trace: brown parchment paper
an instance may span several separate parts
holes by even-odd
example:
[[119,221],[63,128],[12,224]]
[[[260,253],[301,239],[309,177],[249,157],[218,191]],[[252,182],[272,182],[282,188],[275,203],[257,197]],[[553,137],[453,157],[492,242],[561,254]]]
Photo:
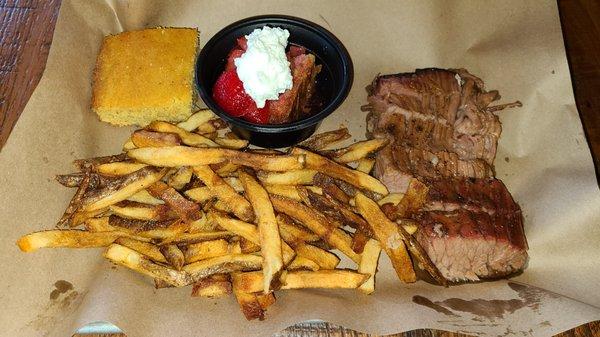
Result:
[[[77,327],[100,319],[115,323],[131,336],[268,336],[292,324],[309,319],[321,319],[366,332],[386,334],[418,328],[435,328],[481,335],[515,334],[545,336],[600,318],[600,197],[589,152],[574,102],[556,5],[553,1],[276,1],[63,1],[45,74],[0,155],[1,270],[0,275],[0,336],[69,336]],[[202,45],[223,26],[245,17],[278,12],[299,16],[325,26],[344,42],[354,61],[355,83],[348,99],[321,127],[321,131],[347,124],[356,140],[364,138],[365,116],[358,108],[367,101],[364,88],[377,73],[407,72],[422,67],[465,67],[484,79],[489,89],[499,89],[506,101],[521,100],[525,107],[499,113],[504,127],[496,161],[497,176],[505,182],[524,211],[530,258],[527,270],[511,280],[442,288],[419,282],[407,286],[397,281],[386,257],[382,257],[375,295],[365,296],[352,291],[327,291],[313,290],[278,292],[278,302],[269,309],[266,322],[246,322],[232,297],[216,300],[189,298],[190,289],[155,290],[148,279],[102,260],[100,249],[80,250],[45,249],[31,254],[20,253],[14,243],[23,233],[53,227],[74,192],[53,182],[53,175],[73,170],[69,162],[77,158],[118,153],[130,129],[112,127],[99,121],[89,108],[91,73],[103,35],[158,25],[199,27]],[[412,302],[415,295],[422,303],[430,301],[429,307]]]

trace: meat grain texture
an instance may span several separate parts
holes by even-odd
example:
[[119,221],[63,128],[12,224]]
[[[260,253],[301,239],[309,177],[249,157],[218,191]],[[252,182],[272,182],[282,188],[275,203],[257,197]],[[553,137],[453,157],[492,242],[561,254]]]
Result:
[[421,225],[416,238],[444,277],[451,281],[474,281],[507,276],[523,269],[528,259],[521,210],[503,183],[494,177],[494,160],[502,127],[496,112],[508,107],[521,106],[520,102],[489,106],[501,97],[497,90],[486,91],[482,80],[463,69],[420,69],[413,73],[378,76],[368,88],[367,123],[367,137],[372,138],[387,138],[391,141],[377,156],[374,173],[392,192],[406,193],[412,179],[416,178],[428,186],[427,198],[417,211],[402,215],[417,221]]

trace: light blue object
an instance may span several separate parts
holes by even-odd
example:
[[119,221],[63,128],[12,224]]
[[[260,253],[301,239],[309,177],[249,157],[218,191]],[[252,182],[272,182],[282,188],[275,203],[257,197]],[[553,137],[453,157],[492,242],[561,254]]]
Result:
[[80,328],[75,332],[78,334],[112,334],[123,333],[123,331],[119,328],[113,324],[105,321],[96,321],[98,322],[93,322],[86,325]]

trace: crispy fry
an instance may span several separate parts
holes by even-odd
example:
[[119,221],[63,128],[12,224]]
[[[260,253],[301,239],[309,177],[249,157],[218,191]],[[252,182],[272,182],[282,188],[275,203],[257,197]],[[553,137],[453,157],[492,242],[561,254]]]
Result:
[[124,143],[122,147],[122,151],[126,152],[127,151],[136,148],[136,147],[131,138],[132,137],[128,138],[126,142]]
[[149,147],[164,147],[180,145],[182,141],[179,135],[175,133],[165,132],[155,132],[144,130],[136,130],[132,135],[130,139],[134,146],[138,148]]
[[106,217],[94,218],[90,218],[85,220],[84,222],[84,226],[87,231],[93,232],[97,232],[114,231],[118,230],[117,227],[111,226],[109,223],[109,218],[107,215]]
[[115,162],[119,162],[127,160],[127,156],[124,152],[120,154],[107,156],[84,159],[78,159],[73,161],[73,165],[80,171],[87,171],[89,170],[94,171],[95,166],[102,164]]
[[382,245],[383,249],[389,257],[398,276],[403,282],[407,283],[416,282],[416,277],[409,254],[408,253],[398,226],[387,218],[380,209],[376,202],[368,198],[361,193],[357,193],[355,197],[356,204],[359,211],[369,224],[376,238]]
[[243,186],[239,179],[235,177],[224,177],[223,180],[229,185],[237,192],[239,193],[243,193],[245,191]]
[[267,191],[248,173],[241,169],[239,176],[247,197],[253,207],[257,222],[259,234],[261,251],[263,259],[264,288],[266,293],[274,287],[273,281],[277,282],[280,274],[283,268],[282,249],[277,221]]
[[177,134],[180,138],[182,143],[189,146],[200,147],[218,147],[218,144],[208,138],[196,133],[192,133],[185,130],[175,125],[166,122],[158,121],[154,121],[146,127],[149,130],[166,133],[172,133]]
[[265,310],[259,301],[256,294],[249,293],[241,291],[238,288],[237,289],[234,282],[233,288],[233,292],[239,305],[242,312],[247,320],[253,320],[255,319],[264,320]]
[[228,254],[199,261],[184,266],[183,270],[188,273],[194,281],[196,281],[202,278],[218,273],[230,273],[236,271],[241,271],[260,270],[263,258],[260,256],[248,254]]
[[311,260],[318,264],[321,269],[334,269],[339,265],[340,259],[333,253],[328,251],[309,244],[303,244],[298,245],[294,247],[297,255]]
[[366,234],[363,230],[359,230],[357,229],[354,234],[352,238],[352,249],[358,254],[362,254],[365,246],[368,241],[370,240],[370,236]]
[[216,138],[215,137],[214,142],[223,147],[233,149],[242,149],[247,147],[249,143],[247,140],[239,139],[220,138]]
[[82,208],[82,211],[89,212],[101,209],[126,199],[129,197],[155,183],[163,177],[166,173],[166,169],[159,169],[151,167],[145,167],[128,175],[124,176],[113,184],[98,190],[93,191],[91,195],[85,197]]
[[295,147],[290,152],[290,154],[298,155],[303,154],[306,156],[306,167],[310,169],[314,169],[319,171],[334,178],[339,179],[357,187],[362,188],[384,195],[388,195],[388,191],[383,183],[371,176],[362,172],[351,169],[334,162],[322,156],[300,148]]
[[357,288],[361,285],[368,279],[369,275],[367,275],[348,270],[321,270],[317,271],[301,271],[287,272],[282,281],[282,289],[324,288],[344,288],[348,289]]
[[373,168],[375,163],[375,159],[368,158],[365,158],[358,160],[358,166],[357,164],[356,170],[363,172],[363,173],[370,174]]
[[144,189],[132,195],[125,200],[146,204],[155,205],[165,204],[163,203],[165,202],[160,199],[153,197],[148,191]]
[[[215,222],[222,228],[238,235],[257,245],[261,245],[260,236],[259,232],[256,226],[243,221],[231,218],[225,214],[214,211],[208,213],[208,217],[209,221]],[[281,248],[284,265],[292,261],[295,255],[293,249],[286,244],[282,244]]]
[[65,187],[67,187],[71,188],[80,186],[81,183],[86,174],[82,172],[78,172],[76,173],[57,175],[55,176],[55,180]]
[[228,123],[219,118],[215,118],[208,121],[198,126],[196,130],[197,133],[204,134],[217,133],[219,129],[220,130],[228,127]]
[[371,239],[365,244],[358,270],[359,273],[363,274],[370,275],[367,281],[362,284],[359,288],[360,291],[366,294],[370,294],[374,292],[375,288],[375,275],[377,271],[378,262],[381,250],[381,247],[379,242],[373,239]]
[[349,204],[350,200],[350,196],[347,194],[335,184],[334,179],[325,175],[319,172],[314,178],[314,184],[322,188],[323,194],[328,195],[345,205]]
[[76,226],[74,224],[73,218],[77,211],[81,208],[84,201],[84,196],[90,186],[90,180],[91,178],[89,172],[86,172],[75,194],[70,201],[66,209],[61,218],[57,223],[57,227],[62,227],[67,225],[72,227]]
[[313,183],[313,178],[317,171],[313,170],[304,169],[300,170],[281,172],[269,172],[259,171],[257,175],[260,180],[263,184],[272,185],[309,185]]
[[350,133],[349,133],[347,128],[344,127],[337,130],[321,133],[311,137],[299,145],[303,147],[309,149],[313,151],[317,151],[322,150],[335,143],[342,141],[351,137]]
[[376,202],[380,205],[380,206],[389,203],[396,205],[403,199],[404,195],[403,193],[391,193]]
[[303,224],[333,247],[337,248],[356,263],[360,263],[360,256],[353,251],[351,247],[352,243],[352,239],[347,233],[333,225],[327,218],[315,210],[293,200],[278,196],[272,195],[271,200],[275,209],[279,212],[286,214]]
[[214,231],[218,228],[214,224],[209,222],[206,213],[202,212],[202,214],[201,218],[191,223],[189,228],[188,231],[189,233],[202,232],[207,232]]
[[375,152],[379,150],[385,146],[389,143],[389,139],[378,139],[374,139],[357,142],[345,148],[340,149],[333,151],[333,160],[339,163],[347,163],[360,160],[365,158],[370,154]]
[[147,166],[148,165],[138,163],[126,162],[116,162],[112,163],[107,163],[99,165],[95,168],[98,173],[110,176],[120,176],[129,174]]
[[214,192],[212,191],[210,187],[206,186],[201,186],[203,187],[198,187],[190,189],[184,192],[185,196],[199,203],[203,204],[211,199],[216,197]]
[[320,266],[315,262],[307,258],[298,255],[294,259],[287,267],[287,270],[293,271],[294,270],[305,270],[316,271],[320,269]]
[[238,242],[240,250],[240,253],[248,254],[258,252],[262,249],[261,248],[260,246],[250,241],[243,237],[240,237],[240,239]]
[[165,202],[183,221],[189,224],[201,218],[202,214],[201,209],[199,205],[186,199],[172,187],[160,181],[158,181],[147,187],[148,192],[155,197],[159,198]]
[[212,170],[220,176],[223,177],[231,175],[239,169],[239,165],[233,164],[229,161],[225,161],[220,163],[210,165]]
[[218,240],[213,240],[196,243],[188,245],[184,255],[185,259],[185,264],[189,264],[197,261],[214,257],[223,255],[228,254],[229,250],[229,244],[226,240],[222,239],[216,239]]
[[114,241],[115,243],[126,247],[132,249],[156,262],[167,263],[165,256],[161,252],[158,246],[148,242],[141,241],[127,237],[120,237]]
[[229,275],[225,274],[215,274],[208,277],[201,279],[193,285],[191,297],[202,297],[215,298],[224,296],[232,293],[232,285],[229,279]]
[[186,131],[190,132],[196,129],[201,125],[207,122],[211,119],[217,116],[209,109],[203,109],[196,112],[189,117],[186,121],[178,123],[177,126],[182,129]]
[[151,205],[132,202],[119,202],[119,203],[109,206],[110,213],[126,218],[145,220],[164,220],[173,219],[175,216],[169,212],[169,207],[165,205]]
[[191,167],[184,166],[179,168],[173,175],[169,177],[167,184],[177,190],[183,189],[190,181],[193,175],[193,171]]
[[177,245],[170,244],[166,245],[160,246],[160,250],[169,264],[177,270],[181,270],[181,269],[184,264],[184,260],[185,260],[183,252],[179,249]]
[[114,242],[117,238],[124,235],[123,233],[118,231],[104,232],[90,232],[79,230],[48,230],[44,231],[34,232],[21,237],[16,243],[23,252],[32,252],[42,248],[83,248],[104,247],[109,245]]
[[235,214],[236,216],[245,221],[254,221],[254,213],[250,204],[244,197],[240,195],[229,185],[211,169],[207,166],[195,166],[193,169],[196,176],[204,182],[211,190],[219,200],[223,201],[228,210]]
[[314,208],[327,215],[330,219],[334,219],[342,224],[357,229],[359,229],[370,237],[372,237],[372,232],[368,224],[363,218],[356,214],[346,205],[339,202],[329,195],[319,195],[308,190],[308,197],[310,205]]
[[144,274],[153,278],[161,280],[176,287],[182,287],[192,283],[190,276],[186,272],[179,271],[154,263],[136,251],[126,247],[116,244],[111,244],[104,253],[104,257],[118,264],[122,265],[140,273]]
[[73,214],[72,220],[71,227],[76,227],[84,223],[87,219],[95,217],[99,217],[104,216],[106,212],[107,214],[108,209],[107,208],[104,208],[89,212],[87,212],[79,211]]
[[302,169],[304,166],[304,157],[299,155],[264,155],[228,149],[218,148],[198,148],[183,146],[173,146],[173,147],[133,149],[127,152],[128,156],[140,162],[155,166],[172,167],[205,165],[216,164],[228,160],[234,164],[247,166],[267,171],[282,171]]
[[210,232],[181,233],[172,235],[163,239],[158,245],[177,244],[191,244],[206,241],[219,239],[231,237],[233,234],[227,231],[214,231]]
[[297,244],[301,243],[318,241],[320,237],[309,230],[293,223],[292,219],[290,219],[287,215],[283,214],[279,214],[276,216],[279,227],[280,235],[285,241],[294,246]]
[[123,218],[115,215],[110,215],[108,218],[108,225],[127,232],[144,237],[154,238],[158,239],[168,237],[172,237],[187,230],[190,227],[179,219],[175,219],[160,221],[152,221]]

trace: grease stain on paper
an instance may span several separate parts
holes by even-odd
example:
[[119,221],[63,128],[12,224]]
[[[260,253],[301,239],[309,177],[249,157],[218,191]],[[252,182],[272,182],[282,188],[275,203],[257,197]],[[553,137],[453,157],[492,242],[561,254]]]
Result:
[[82,301],[85,294],[74,289],[73,284],[65,280],[57,280],[54,284],[49,296],[49,301],[30,322],[25,325],[24,328],[28,327],[40,332],[45,336],[49,336],[57,323],[63,318],[70,315],[72,313],[78,308]]
[[477,299],[466,300],[458,298],[451,298],[441,301],[432,301],[422,296],[413,296],[412,301],[417,304],[422,305],[448,316],[461,317],[455,312],[464,312],[469,313],[477,317],[482,317],[492,321],[503,318],[507,314],[511,314],[520,309],[525,308],[529,308],[538,314],[542,297],[547,296],[552,297],[556,297],[557,295],[547,292],[537,288],[512,282],[508,282],[508,286],[517,293],[519,299],[499,300],[489,300],[477,298]]

